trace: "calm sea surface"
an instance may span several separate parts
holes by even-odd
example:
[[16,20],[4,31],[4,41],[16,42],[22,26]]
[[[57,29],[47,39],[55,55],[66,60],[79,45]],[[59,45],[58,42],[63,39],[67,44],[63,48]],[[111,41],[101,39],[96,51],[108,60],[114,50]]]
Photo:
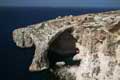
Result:
[[[38,23],[47,20],[56,18],[58,16],[75,15],[79,15],[89,13],[94,13],[106,11],[115,10],[118,8],[111,9],[101,8],[48,8],[28,7],[27,8],[21,7],[23,8],[17,7],[1,7],[0,10],[0,52],[1,56],[0,60],[1,66],[0,70],[1,74],[5,74],[5,76],[2,76],[1,80],[49,80],[49,78],[50,76],[48,71],[38,72],[36,72],[32,73],[28,71],[28,66],[30,65],[32,58],[34,54],[34,48],[23,49],[16,47],[12,39],[12,31],[17,28],[24,27],[28,25]],[[4,65],[6,66],[3,66]]]

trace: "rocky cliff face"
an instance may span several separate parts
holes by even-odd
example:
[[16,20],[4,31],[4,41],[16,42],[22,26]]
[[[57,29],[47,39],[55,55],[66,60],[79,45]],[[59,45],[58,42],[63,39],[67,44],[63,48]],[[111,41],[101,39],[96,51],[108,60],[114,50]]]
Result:
[[[22,48],[26,47],[30,47],[34,45],[35,45],[36,51],[35,49],[35,54],[31,65],[29,69],[31,70],[29,71],[40,71],[46,69],[52,69],[51,71],[61,80],[120,80],[120,10],[116,10],[118,11],[113,11],[94,14],[87,14],[79,16],[72,16],[60,17],[53,20],[51,20],[37,24],[31,25],[27,27],[14,30],[13,33],[13,38],[16,45]],[[48,58],[48,54],[50,54],[48,50],[50,50],[53,56],[57,54],[64,56],[73,54],[72,55],[72,60],[70,61],[79,61],[79,63],[70,65],[71,64],[67,64],[67,62],[61,59],[57,61],[54,61],[54,65],[53,63],[54,68],[51,68],[50,64],[52,64],[50,60],[50,58]],[[67,59],[70,57],[66,56],[68,57],[63,57]]]

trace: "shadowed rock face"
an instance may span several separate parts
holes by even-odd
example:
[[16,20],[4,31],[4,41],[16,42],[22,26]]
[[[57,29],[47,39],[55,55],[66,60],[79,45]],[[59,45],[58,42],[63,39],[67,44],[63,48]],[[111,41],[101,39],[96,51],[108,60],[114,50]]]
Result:
[[[93,14],[87,14],[79,16],[67,16],[62,18],[58,18],[37,24],[32,25],[25,28],[23,28],[17,29],[13,31],[13,38],[16,45],[22,48],[26,47],[30,47],[34,45],[35,45],[36,51],[35,49],[35,54],[31,65],[29,69],[31,70],[29,71],[40,71],[46,69],[52,69],[53,72],[57,78],[57,80],[120,80],[120,28],[120,10],[115,11],[101,13]],[[72,64],[72,66],[70,62],[74,62]],[[76,52],[76,48],[78,49]],[[75,53],[77,52],[78,54]]]

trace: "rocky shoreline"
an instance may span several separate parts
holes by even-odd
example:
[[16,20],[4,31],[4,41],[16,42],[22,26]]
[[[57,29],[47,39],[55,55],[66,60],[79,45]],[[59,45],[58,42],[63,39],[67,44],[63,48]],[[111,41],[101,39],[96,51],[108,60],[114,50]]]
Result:
[[[13,39],[17,46],[22,47],[20,48],[25,48],[33,46],[36,48],[34,57],[32,63],[30,67],[30,71],[41,71],[45,69],[50,69],[55,75],[59,77],[60,80],[120,80],[120,29],[120,10],[115,10],[117,11],[102,12],[104,13],[87,14],[78,16],[71,16],[73,15],[63,17],[59,17],[55,19],[47,21],[32,25],[28,26],[24,28],[17,29],[13,31]],[[71,65],[64,63],[66,64],[60,64],[59,67],[51,68],[50,66],[51,62],[49,58],[48,57],[48,50],[52,50],[57,52],[55,53],[50,54],[53,55],[58,53],[61,55],[68,54],[72,52],[73,53],[75,52],[76,54],[73,55],[72,58],[73,61],[80,61],[79,64],[75,65]],[[79,52],[77,53],[74,50],[77,48]],[[57,61],[53,63],[57,65]],[[65,61],[59,60],[63,62]],[[64,57],[67,58],[69,57]]]

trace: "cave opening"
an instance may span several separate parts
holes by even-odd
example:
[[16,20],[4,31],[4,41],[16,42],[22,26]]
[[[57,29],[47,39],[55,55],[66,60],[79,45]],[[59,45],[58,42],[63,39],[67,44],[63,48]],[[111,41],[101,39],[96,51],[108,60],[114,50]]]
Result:
[[65,62],[66,65],[72,65],[76,62],[72,60],[73,57],[76,53],[77,55],[76,51],[77,47],[76,49],[76,44],[77,40],[74,38],[72,34],[73,30],[73,28],[72,30],[71,28],[66,30],[63,32],[59,34],[61,35],[57,35],[57,36],[52,42],[49,46],[48,51],[48,57],[50,65],[50,67],[54,67],[56,63],[56,62],[60,62],[61,61]]

